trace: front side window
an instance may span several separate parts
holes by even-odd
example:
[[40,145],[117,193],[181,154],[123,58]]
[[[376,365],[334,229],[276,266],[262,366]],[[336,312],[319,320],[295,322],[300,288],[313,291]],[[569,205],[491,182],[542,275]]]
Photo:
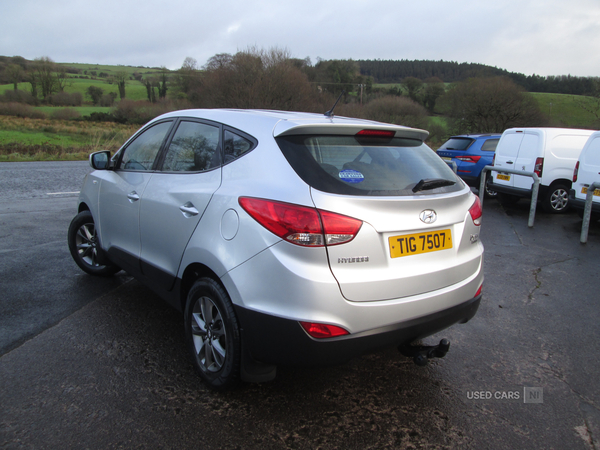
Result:
[[220,166],[221,162],[221,156],[219,148],[219,137],[220,131],[219,127],[197,122],[187,121],[181,121],[170,144],[166,154],[162,169],[164,171],[173,171],[177,172],[184,171],[205,171]]
[[167,122],[162,122],[149,128],[136,137],[126,148],[123,153],[119,168],[124,170],[139,171],[147,171],[152,170],[153,165],[157,155],[173,122],[169,121]]
[[308,184],[316,189],[326,192],[349,195],[388,196],[418,195],[456,191],[462,189],[462,185],[450,168],[427,145],[417,140],[402,138],[385,139],[378,141],[374,139],[367,141],[351,136],[302,136],[278,137],[277,142],[284,155],[299,176]]

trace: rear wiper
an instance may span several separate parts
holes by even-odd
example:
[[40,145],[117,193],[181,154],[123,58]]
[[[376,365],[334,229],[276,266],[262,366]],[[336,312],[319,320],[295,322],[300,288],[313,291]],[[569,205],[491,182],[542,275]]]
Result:
[[454,185],[456,182],[451,180],[445,179],[421,179],[412,189],[413,193],[423,190],[428,190],[435,189],[441,187]]

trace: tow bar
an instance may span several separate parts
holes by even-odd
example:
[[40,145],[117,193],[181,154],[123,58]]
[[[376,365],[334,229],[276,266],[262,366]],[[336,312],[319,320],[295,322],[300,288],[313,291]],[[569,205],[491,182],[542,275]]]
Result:
[[426,346],[418,345],[414,346],[407,344],[400,345],[398,349],[403,356],[408,357],[412,357],[415,364],[419,366],[426,366],[430,358],[443,358],[449,350],[450,345],[450,341],[446,339],[442,339],[437,346]]

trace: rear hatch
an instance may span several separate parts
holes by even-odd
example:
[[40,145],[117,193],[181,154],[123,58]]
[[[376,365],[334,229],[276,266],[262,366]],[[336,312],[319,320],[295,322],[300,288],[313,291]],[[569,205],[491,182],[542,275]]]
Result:
[[467,156],[468,150],[474,143],[476,139],[465,137],[452,137],[447,141],[437,150],[437,154],[445,161],[449,162],[453,161],[457,164],[457,168],[460,174],[461,166],[469,164],[461,159],[456,158]]
[[327,246],[330,268],[345,298],[351,301],[363,302],[394,299],[422,294],[457,284],[477,275],[481,268],[482,247],[478,242],[478,230],[469,212],[476,199],[467,187],[435,153],[421,141],[425,138],[400,127],[391,130],[348,128],[344,134],[325,134],[328,130],[310,130],[299,127],[276,137],[284,155],[301,178],[310,185],[314,204],[318,209],[352,217],[364,222],[353,241],[342,244]]

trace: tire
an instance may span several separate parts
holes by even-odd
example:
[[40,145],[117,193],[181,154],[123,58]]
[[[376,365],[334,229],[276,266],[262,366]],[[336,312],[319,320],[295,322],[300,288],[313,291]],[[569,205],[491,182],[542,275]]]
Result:
[[101,249],[92,215],[89,211],[81,211],[71,222],[68,232],[68,244],[71,255],[78,266],[86,273],[97,276],[111,276],[118,272],[120,268],[112,264],[105,261],[101,261],[100,255]]
[[240,377],[241,351],[241,340],[238,322],[230,299],[223,287],[212,278],[202,278],[195,282],[188,294],[184,315],[185,337],[195,370],[209,387],[216,390],[224,390],[232,388],[239,383]]
[[502,193],[497,193],[497,198],[500,203],[504,206],[508,206],[513,205],[519,201],[520,197],[514,195]]
[[566,213],[569,209],[570,205],[569,198],[569,188],[566,184],[558,183],[550,186],[542,202],[542,206],[545,212],[553,214],[559,214]]

